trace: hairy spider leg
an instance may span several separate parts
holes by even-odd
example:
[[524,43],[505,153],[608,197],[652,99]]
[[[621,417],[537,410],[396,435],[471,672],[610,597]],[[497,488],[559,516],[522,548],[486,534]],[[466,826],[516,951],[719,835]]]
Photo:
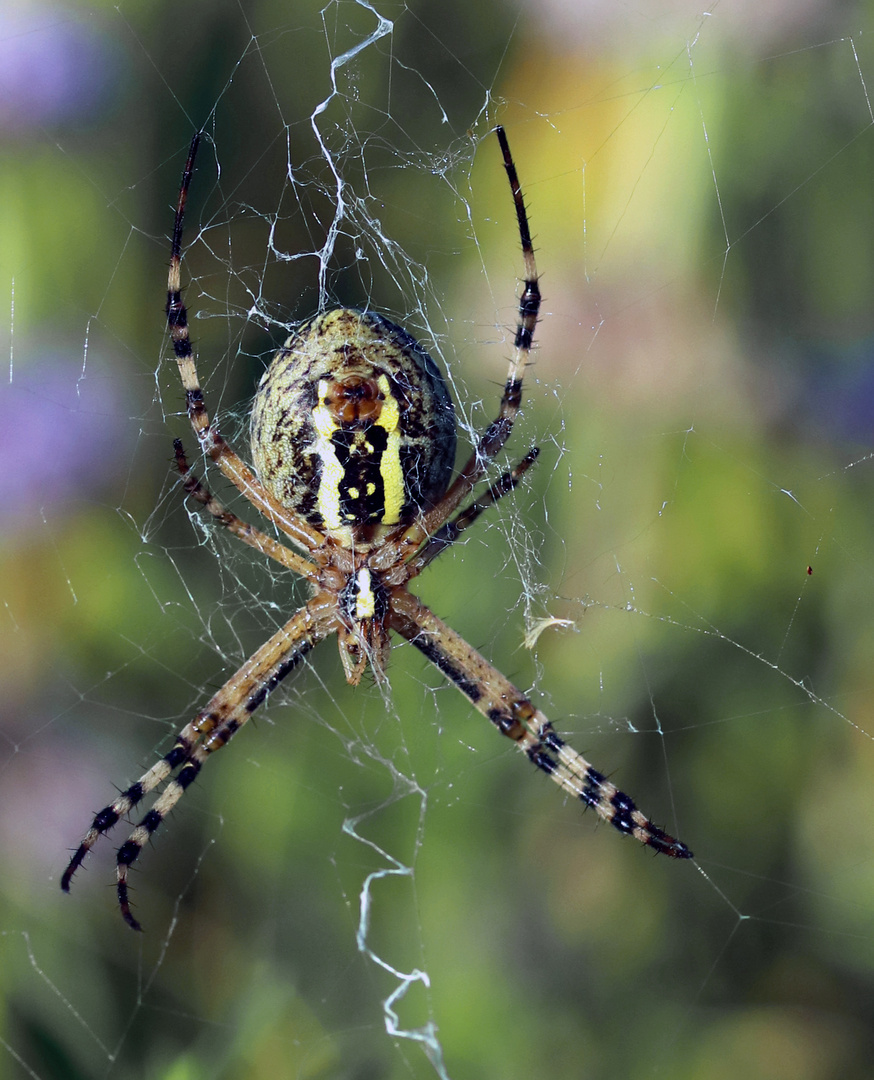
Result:
[[638,809],[633,801],[556,734],[550,721],[508,680],[412,594],[393,594],[390,621],[392,628],[422,652],[502,734],[512,739],[533,763],[552,778],[561,789],[578,798],[614,827],[660,853],[679,859],[693,858],[689,848],[654,824]]
[[[221,436],[207,413],[194,361],[180,285],[182,222],[200,134],[192,140],[177,204],[168,281],[167,315],[191,423],[202,449],[265,517],[313,560],[296,554],[226,509],[190,469],[179,439],[173,444],[184,490],[234,536],[308,580],[317,594],[265,643],[213,697],[208,705],[179,734],[171,750],[112,803],[97,814],[60,880],[67,891],[73,875],[97,840],[162,783],[168,784],[117,853],[117,894],[123,917],[133,929],[141,929],[130,909],[127,874],[147,842],[199,772],[208,755],[228,742],[265,698],[320,640],[334,632],[381,644],[378,656],[372,643],[362,661],[382,673],[390,627],[421,650],[503,734],[513,739],[535,765],[617,828],[661,852],[677,858],[691,858],[690,849],[651,823],[628,798],[557,735],[549,721],[528,699],[457,634],[407,591],[407,583],[472,525],[485,510],[514,488],[538,455],[536,447],[460,512],[456,513],[509,436],[520,405],[523,375],[530,356],[540,304],[538,277],[521,188],[503,128],[496,129],[515,204],[526,273],[512,357],[498,415],[477,441],[472,455],[440,500],[411,525],[402,525],[366,554],[328,544],[325,536],[295,512],[288,510],[263,487]],[[350,616],[350,597],[357,605]]]
[[126,922],[134,929],[142,929],[130,911],[127,880],[128,872],[145,844],[196,777],[208,756],[225,745],[246,722],[274,687],[298,665],[307,653],[332,630],[335,605],[321,595],[297,611],[224,685],[197,716],[178,734],[171,750],[113,802],[98,813],[62,877],[61,887],[68,892],[72,877],[98,838],[109,830],[147,795],[180,769],[119,850],[117,856],[117,887],[119,904]]
[[252,548],[272,558],[294,572],[313,581],[317,574],[317,568],[307,560],[245,521],[224,506],[212,493],[190,468],[180,439],[174,439],[174,450],[177,467],[182,477],[185,492],[201,504],[223,527]]
[[518,318],[513,351],[497,416],[478,439],[472,453],[440,501],[429,510],[396,541],[388,543],[374,558],[374,565],[378,568],[393,562],[398,548],[417,548],[436,533],[471,492],[476,484],[484,475],[489,463],[508,440],[520,407],[524,372],[529,363],[541,302],[537,268],[521,186],[503,127],[495,128],[515,205],[525,272],[522,295],[519,300]]
[[320,533],[301,518],[288,510],[264,487],[227,442],[210,419],[204,400],[191,343],[186,309],[181,296],[181,255],[184,217],[188,192],[201,135],[198,131],[192,140],[182,178],[175,217],[172,239],[166,310],[168,324],[181,380],[185,391],[188,416],[203,452],[216,463],[225,475],[267,519],[303,551],[312,552],[323,543]]
[[454,518],[442,525],[434,535],[422,547],[408,565],[411,573],[419,573],[447,548],[456,542],[462,532],[474,524],[480,515],[517,486],[526,472],[539,456],[539,448],[533,447],[523,459],[511,470],[506,472],[483,493]]

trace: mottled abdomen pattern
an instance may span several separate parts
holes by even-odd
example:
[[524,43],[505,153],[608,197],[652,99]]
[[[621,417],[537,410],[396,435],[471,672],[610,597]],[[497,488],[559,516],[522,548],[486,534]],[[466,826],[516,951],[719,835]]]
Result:
[[451,477],[456,449],[456,425],[451,399],[441,373],[429,355],[406,331],[375,313],[339,308],[308,321],[287,339],[261,380],[251,412],[251,443],[253,460],[262,482],[282,504],[302,514],[310,523],[348,544],[352,526],[404,524],[442,497]]

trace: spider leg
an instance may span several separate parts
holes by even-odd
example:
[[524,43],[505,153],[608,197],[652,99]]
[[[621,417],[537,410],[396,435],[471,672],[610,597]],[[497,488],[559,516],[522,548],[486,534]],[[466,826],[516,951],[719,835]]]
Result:
[[184,490],[197,501],[224,527],[243,542],[309,580],[316,580],[318,572],[316,567],[281,543],[270,537],[240,518],[221,503],[192,471],[187,461],[181,440],[174,438],[174,448],[177,467],[183,479]]
[[677,858],[692,858],[688,847],[652,823],[636,806],[632,800],[557,735],[549,720],[508,680],[412,594],[397,591],[392,596],[390,626],[414,645],[452,681],[471,703],[505,735],[512,739],[534,764],[548,775],[566,792],[578,798],[614,827],[658,852]]
[[523,194],[504,129],[499,125],[496,130],[515,205],[525,270],[524,289],[519,301],[519,317],[514,343],[514,354],[511,360],[498,417],[487,430],[478,447],[478,456],[488,460],[503,446],[509,436],[521,402],[521,391],[524,371],[529,362],[533,338],[541,303],[537,269]]
[[185,207],[201,133],[197,132],[192,140],[182,178],[175,217],[171,249],[166,314],[180,376],[186,395],[187,412],[193,429],[203,450],[219,467],[226,476],[267,519],[305,552],[318,548],[322,541],[320,534],[301,518],[285,509],[260,482],[226,441],[211,421],[204,400],[191,343],[186,308],[181,299],[181,248]]
[[519,312],[513,352],[497,417],[479,439],[470,457],[439,503],[430,509],[408,532],[411,540],[418,534],[420,543],[428,536],[432,535],[466,497],[484,474],[490,460],[499,452],[509,437],[520,407],[524,371],[529,362],[534,333],[541,305],[538,275],[525,204],[515,165],[503,127],[497,126],[496,131],[515,205],[525,271],[524,286],[519,302]]
[[478,498],[453,519],[447,522],[431,537],[414,558],[406,565],[411,576],[419,573],[447,548],[456,541],[461,533],[472,525],[484,511],[517,486],[525,473],[538,457],[540,448],[533,447],[523,459],[511,470],[505,473]]
[[127,881],[128,870],[144,846],[196,776],[209,755],[224,746],[245,723],[274,687],[300,663],[304,656],[333,629],[335,602],[322,595],[315,598],[302,608],[259,649],[245,663],[217,692],[202,711],[178,734],[171,750],[113,802],[98,813],[62,876],[61,889],[69,891],[72,877],[100,836],[107,832],[175,771],[180,769],[119,850],[117,857],[118,898],[124,920],[134,929],[142,929],[130,911]]

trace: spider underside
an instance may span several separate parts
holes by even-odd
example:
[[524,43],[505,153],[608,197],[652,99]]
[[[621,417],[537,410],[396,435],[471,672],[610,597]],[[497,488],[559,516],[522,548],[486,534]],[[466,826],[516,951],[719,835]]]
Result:
[[213,752],[226,744],[278,684],[320,640],[336,633],[346,680],[356,686],[369,665],[377,682],[384,682],[391,630],[418,648],[502,734],[513,740],[535,765],[610,824],[661,853],[688,860],[692,851],[648,820],[632,801],[559,737],[546,717],[527,697],[408,590],[407,585],[487,509],[514,488],[538,455],[536,447],[474,500],[467,501],[512,432],[540,307],[538,275],[522,193],[505,133],[496,129],[514,201],[525,269],[514,348],[497,417],[479,438],[467,462],[452,480],[457,433],[453,405],[443,377],[424,349],[404,330],[372,312],[343,308],[320,314],[295,330],[276,354],[258,387],[251,418],[252,471],[226,442],[207,413],[191,346],[186,309],[181,300],[181,247],[184,210],[201,134],[192,140],[177,202],[168,283],[167,318],[191,423],[201,449],[285,540],[281,541],[252,526],[224,507],[190,469],[180,440],[174,444],[184,490],[233,535],[307,580],[312,597],[241,666],[179,733],[170,751],[96,816],[60,880],[64,891],[93,845],[156,788],[166,786],[117,852],[117,896],[123,918],[134,930],[142,929],[130,907],[128,873],[141,851]]

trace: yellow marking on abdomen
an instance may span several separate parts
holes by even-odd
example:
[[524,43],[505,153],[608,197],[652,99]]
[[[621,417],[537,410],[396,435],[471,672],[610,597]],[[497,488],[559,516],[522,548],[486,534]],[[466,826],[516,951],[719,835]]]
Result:
[[379,376],[377,383],[385,398],[378,422],[388,432],[387,445],[380,459],[380,472],[383,480],[384,494],[384,510],[382,520],[383,524],[391,525],[399,521],[406,494],[403,474],[400,457],[400,433],[399,426],[400,412],[397,399],[392,394],[388,379],[384,374]]

